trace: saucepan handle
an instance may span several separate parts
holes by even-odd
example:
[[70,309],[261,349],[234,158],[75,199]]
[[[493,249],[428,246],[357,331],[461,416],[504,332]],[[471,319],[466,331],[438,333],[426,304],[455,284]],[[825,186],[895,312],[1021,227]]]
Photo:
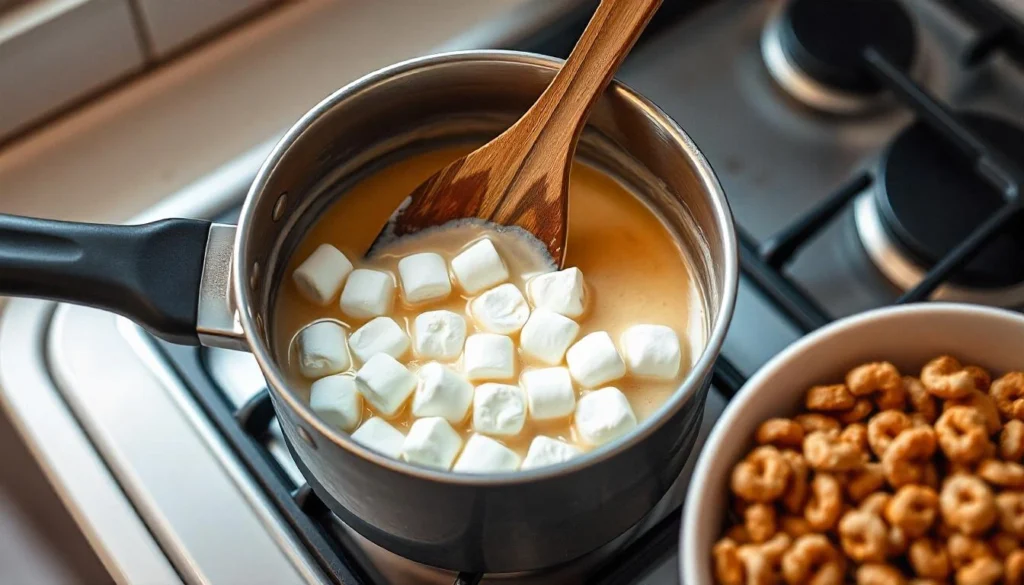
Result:
[[109,225],[65,222],[0,214],[0,294],[50,299],[102,308],[128,317],[158,336],[174,343],[197,345],[197,307],[211,222],[188,219],[168,219],[140,225]]

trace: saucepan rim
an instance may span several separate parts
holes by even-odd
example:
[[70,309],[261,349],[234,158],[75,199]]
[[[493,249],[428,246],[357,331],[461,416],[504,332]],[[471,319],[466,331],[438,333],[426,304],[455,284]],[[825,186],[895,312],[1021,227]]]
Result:
[[[402,74],[430,66],[463,62],[501,62],[527,65],[548,69],[556,69],[562,60],[532,53],[498,50],[474,50],[443,53],[407,60],[373,72],[339,89],[303,115],[277,143],[259,170],[244,202],[238,223],[231,269],[231,287],[239,321],[248,345],[268,382],[269,389],[283,404],[298,414],[304,423],[340,447],[367,460],[396,472],[444,483],[481,486],[525,483],[575,472],[612,457],[648,437],[696,394],[709,374],[718,355],[732,315],[738,284],[738,264],[735,232],[730,209],[721,186],[708,162],[689,136],[657,106],[624,84],[614,81],[609,89],[657,123],[666,139],[681,146],[698,174],[704,196],[708,198],[717,229],[721,234],[721,246],[726,265],[712,269],[723,271],[721,300],[701,355],[675,393],[648,419],[623,440],[615,441],[562,464],[530,470],[491,474],[462,474],[416,466],[375,452],[351,440],[347,434],[322,422],[299,396],[291,390],[279,370],[271,350],[257,332],[245,269],[241,259],[260,197],[273,197],[266,189],[271,174],[292,147],[315,122],[339,104]],[[267,275],[275,273],[268,266]]]

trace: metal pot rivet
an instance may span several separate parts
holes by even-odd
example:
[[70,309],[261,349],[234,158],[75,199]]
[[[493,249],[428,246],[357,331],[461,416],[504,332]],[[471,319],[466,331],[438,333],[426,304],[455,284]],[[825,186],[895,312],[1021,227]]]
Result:
[[250,276],[249,282],[251,289],[255,290],[257,287],[260,270],[260,265],[258,261],[255,261],[253,264]]
[[305,428],[301,426],[297,426],[298,433],[301,439],[311,447],[315,450],[317,447],[310,433]]
[[274,207],[272,211],[272,218],[275,222],[281,219],[283,215],[284,211],[287,201],[287,192],[285,192],[280,195],[275,203]]

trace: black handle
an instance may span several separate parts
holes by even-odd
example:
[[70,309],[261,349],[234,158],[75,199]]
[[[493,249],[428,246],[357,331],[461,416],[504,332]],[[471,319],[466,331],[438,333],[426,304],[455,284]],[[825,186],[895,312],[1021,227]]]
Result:
[[50,299],[91,306],[115,312],[130,318],[161,338],[176,343],[197,345],[196,322],[199,290],[210,222],[186,219],[169,219],[146,224],[125,226],[65,222],[0,214],[0,294]]

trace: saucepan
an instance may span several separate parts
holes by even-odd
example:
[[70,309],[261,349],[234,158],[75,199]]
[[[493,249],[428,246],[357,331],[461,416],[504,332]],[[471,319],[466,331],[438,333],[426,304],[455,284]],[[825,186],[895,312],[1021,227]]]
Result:
[[593,111],[577,156],[613,175],[659,213],[689,258],[701,301],[702,352],[677,392],[630,436],[561,465],[510,474],[468,475],[428,470],[370,452],[316,417],[304,399],[289,389],[269,338],[277,290],[289,255],[322,209],[344,196],[347,186],[386,164],[411,153],[448,144],[487,141],[524,113],[554,76],[559,61],[525,53],[471,51],[430,56],[387,67],[342,88],[304,115],[274,148],[255,178],[236,227],[189,219],[174,219],[138,226],[89,225],[7,216],[0,217],[0,293],[88,304],[125,315],[170,342],[251,350],[263,371],[279,420],[296,463],[318,496],[346,523],[375,543],[415,561],[447,569],[487,572],[516,572],[544,568],[574,559],[613,540],[648,514],[680,473],[696,436],[713,365],[731,317],[737,285],[737,254],[730,211],[716,176],[691,139],[662,111],[627,87],[614,82]]

